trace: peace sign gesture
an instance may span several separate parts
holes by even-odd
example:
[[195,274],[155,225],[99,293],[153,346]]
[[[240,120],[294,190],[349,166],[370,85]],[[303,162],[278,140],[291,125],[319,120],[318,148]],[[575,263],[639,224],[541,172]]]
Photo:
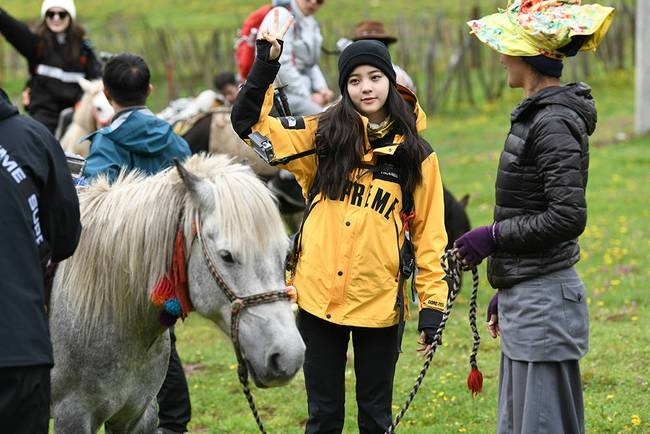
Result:
[[272,44],[269,55],[269,60],[275,60],[281,55],[281,47],[278,40],[282,40],[285,35],[293,23],[293,16],[290,15],[288,19],[282,28],[280,28],[279,21],[279,9],[275,7],[271,28],[263,28],[261,32],[258,33],[258,39],[262,39]]

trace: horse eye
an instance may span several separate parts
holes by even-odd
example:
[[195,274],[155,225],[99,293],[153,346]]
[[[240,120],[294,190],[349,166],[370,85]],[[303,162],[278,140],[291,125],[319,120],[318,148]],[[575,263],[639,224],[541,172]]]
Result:
[[235,261],[230,251],[222,249],[218,251],[218,253],[220,257],[224,262],[231,263],[231,264],[235,262]]

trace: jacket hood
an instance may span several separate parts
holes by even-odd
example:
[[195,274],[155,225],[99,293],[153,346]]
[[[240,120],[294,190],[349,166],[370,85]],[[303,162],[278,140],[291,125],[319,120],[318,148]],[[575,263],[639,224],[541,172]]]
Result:
[[579,83],[571,83],[563,86],[551,87],[542,90],[523,101],[511,114],[511,120],[514,121],[520,117],[528,114],[530,110],[538,110],[544,106],[554,104],[562,105],[576,112],[584,121],[589,135],[595,131],[597,120],[597,113],[594,100],[591,94],[591,87],[585,83]]
[[415,114],[416,118],[416,126],[418,131],[420,132],[424,131],[427,127],[427,118],[426,114],[422,108],[419,104],[417,97],[414,92],[405,86],[398,83],[396,86],[398,91],[402,97],[412,108]]
[[[94,134],[102,134],[129,152],[146,156],[157,156],[164,152],[170,140],[170,137],[173,133],[173,127],[165,122],[161,122],[148,108],[139,108],[120,112],[114,118],[110,125],[97,131],[88,137],[90,140]],[[125,122],[128,118],[129,122]]]
[[18,108],[12,104],[8,96],[4,90],[0,89],[0,120],[3,120],[12,116],[19,114]]

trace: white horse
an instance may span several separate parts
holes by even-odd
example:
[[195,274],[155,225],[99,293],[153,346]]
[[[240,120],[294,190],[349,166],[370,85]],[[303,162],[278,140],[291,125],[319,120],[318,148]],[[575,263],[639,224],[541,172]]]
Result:
[[90,81],[81,77],[79,84],[85,93],[75,107],[72,121],[63,134],[60,140],[61,145],[64,150],[85,157],[88,155],[90,144],[88,140],[80,142],[81,138],[102,127],[108,125],[114,114],[114,110],[107,99],[103,91],[103,84],[101,79]]
[[[103,425],[112,433],[154,433],[157,419],[155,397],[165,377],[169,355],[169,332],[160,322],[178,314],[182,319],[191,309],[214,322],[231,337],[241,369],[247,370],[258,387],[280,386],[290,381],[302,366],[305,347],[297,328],[284,281],[283,264],[290,244],[272,194],[247,166],[234,163],[226,156],[199,154],[173,168],[150,177],[134,174],[122,175],[111,185],[102,177],[80,192],[83,229],[79,245],[74,255],[60,264],[55,276],[50,309],[50,321],[55,363],[52,373],[52,407],[55,433],[95,433]],[[168,308],[161,314],[161,294],[167,301],[177,307],[176,314]]]

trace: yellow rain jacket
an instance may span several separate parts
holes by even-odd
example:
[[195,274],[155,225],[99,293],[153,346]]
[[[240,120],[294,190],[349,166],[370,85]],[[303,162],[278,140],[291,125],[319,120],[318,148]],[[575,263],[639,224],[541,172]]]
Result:
[[[369,168],[359,168],[353,174],[351,191],[341,200],[331,200],[317,194],[303,227],[301,249],[293,283],[296,288],[300,308],[318,317],[340,325],[368,327],[386,327],[398,324],[399,310],[397,304],[399,272],[399,253],[405,237],[405,231],[400,216],[402,197],[400,183],[377,178]],[[413,195],[415,216],[410,225],[417,267],[416,286],[420,309],[427,308],[443,311],[446,306],[448,289],[440,261],[447,243],[447,237],[444,227],[443,190],[436,153],[432,152],[422,163],[423,183],[416,188]],[[277,160],[314,150],[319,116],[276,118],[269,116],[273,101],[273,86],[266,90],[262,109],[256,113],[246,113],[247,117],[254,115],[260,117],[251,130],[269,138]],[[281,166],[294,174],[306,198],[316,174],[316,156],[312,154],[289,161]],[[372,150],[366,136],[366,153],[363,158],[363,165],[374,165],[378,154],[393,154],[402,138],[398,135],[393,145]],[[416,101],[415,96],[404,88],[400,88],[415,104],[419,131],[426,127],[426,117]],[[409,303],[405,303],[407,319]],[[363,116],[365,126],[369,120]]]

